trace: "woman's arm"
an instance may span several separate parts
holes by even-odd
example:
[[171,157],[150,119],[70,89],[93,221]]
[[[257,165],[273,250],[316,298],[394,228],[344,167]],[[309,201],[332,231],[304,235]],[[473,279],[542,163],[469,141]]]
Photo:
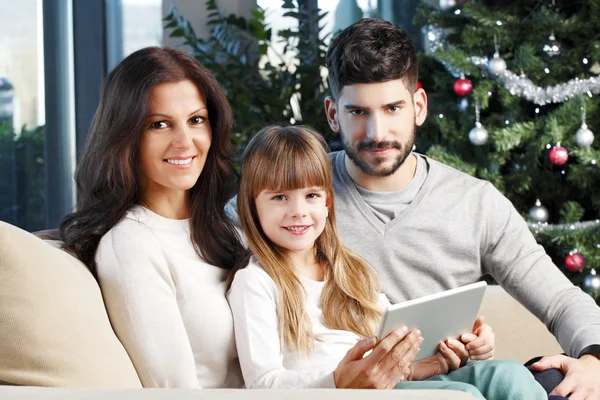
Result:
[[163,256],[160,243],[151,231],[137,222],[124,221],[104,236],[96,254],[99,280],[102,292],[111,323],[116,334],[128,353],[144,387],[198,388],[195,358],[178,308],[176,290],[168,266]]

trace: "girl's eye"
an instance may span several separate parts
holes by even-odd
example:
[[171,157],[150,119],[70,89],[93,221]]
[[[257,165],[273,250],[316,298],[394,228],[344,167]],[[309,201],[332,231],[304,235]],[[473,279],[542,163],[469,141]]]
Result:
[[201,116],[195,116],[191,118],[190,121],[191,124],[200,124],[204,122],[205,120],[205,118]]
[[155,121],[157,122],[153,122],[150,126],[151,129],[163,129],[167,128],[168,125],[166,121]]
[[320,194],[316,193],[311,193],[306,196],[306,197],[310,199],[313,199],[321,197]]
[[272,199],[278,201],[280,201],[285,200],[285,196],[283,195],[277,195],[272,198]]

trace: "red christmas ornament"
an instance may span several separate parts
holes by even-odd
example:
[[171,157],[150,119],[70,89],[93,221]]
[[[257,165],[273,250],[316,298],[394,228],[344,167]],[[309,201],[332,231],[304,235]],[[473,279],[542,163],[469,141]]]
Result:
[[461,78],[457,80],[454,84],[454,90],[457,95],[463,97],[468,95],[472,92],[473,86],[471,81],[462,77]]
[[417,88],[420,89],[423,87],[421,82],[419,79],[417,83]]
[[567,269],[573,272],[577,272],[581,271],[584,267],[585,263],[585,258],[579,253],[570,252],[566,257],[565,260],[565,264]]
[[552,163],[556,165],[564,165],[568,160],[568,153],[567,149],[563,147],[559,144],[555,145],[557,146],[553,146],[549,153],[549,158]]

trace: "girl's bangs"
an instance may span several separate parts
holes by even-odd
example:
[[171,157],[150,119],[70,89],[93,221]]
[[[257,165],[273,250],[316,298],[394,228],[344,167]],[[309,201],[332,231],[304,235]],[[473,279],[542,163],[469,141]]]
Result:
[[305,142],[300,144],[298,141],[287,141],[284,143],[279,143],[281,150],[269,157],[264,158],[257,166],[255,183],[257,184],[255,195],[264,190],[282,191],[299,189],[307,187],[312,187],[329,188],[331,185],[331,179],[329,169],[329,162],[326,155],[324,161],[322,156],[323,150],[317,151]]

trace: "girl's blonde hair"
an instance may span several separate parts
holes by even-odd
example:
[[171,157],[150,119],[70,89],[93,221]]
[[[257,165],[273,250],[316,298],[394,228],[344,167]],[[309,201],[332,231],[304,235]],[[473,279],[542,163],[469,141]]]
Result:
[[269,126],[262,129],[251,141],[245,150],[241,169],[241,179],[237,202],[240,221],[247,238],[249,248],[278,287],[280,304],[279,329],[282,345],[303,355],[310,355],[316,338],[305,310],[303,286],[295,274],[285,250],[274,243],[265,235],[258,217],[255,200],[262,190],[291,190],[309,187],[321,187],[326,192],[329,211],[324,230],[315,242],[315,257],[325,270],[325,285],[320,299],[325,325],[332,329],[347,330],[364,337],[373,335],[382,313],[378,305],[379,284],[374,273],[364,260],[341,243],[337,232],[333,200],[332,173],[327,154],[327,145],[321,135],[308,127],[296,126]]

